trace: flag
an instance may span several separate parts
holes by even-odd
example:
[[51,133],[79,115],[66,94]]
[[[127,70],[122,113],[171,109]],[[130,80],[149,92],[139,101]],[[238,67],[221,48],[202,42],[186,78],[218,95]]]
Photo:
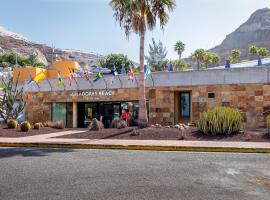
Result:
[[74,72],[76,73],[75,74],[79,76],[83,76],[84,73],[82,71],[78,70]]
[[151,74],[151,70],[149,65],[145,65],[144,67],[144,71],[145,79]]
[[74,78],[74,74],[71,72],[70,72],[68,80],[69,80],[69,84],[71,87],[72,81]]
[[93,82],[96,82],[102,78],[103,76],[101,72],[102,71],[99,71],[93,80]]
[[63,82],[59,72],[58,73],[58,79],[57,83],[58,87],[59,87],[63,86]]
[[27,84],[32,84],[30,83],[34,82],[32,75],[29,73],[30,79]]
[[90,74],[92,74],[92,72],[84,71],[83,74],[83,76],[86,81],[90,81]]
[[43,79],[46,78],[46,74],[43,72],[41,72],[35,76],[34,80],[37,84],[38,83]]
[[111,79],[111,84],[113,84],[115,79],[115,76],[119,75],[118,74],[118,73],[115,67],[113,67],[113,70],[112,68],[111,72],[113,75]]
[[122,67],[121,70],[121,74],[126,74],[126,71],[124,67]]
[[132,67],[131,67],[128,73],[128,80],[132,80],[133,82],[134,78],[134,72]]
[[111,70],[111,73],[115,76],[119,75],[118,74],[118,72],[115,67]]

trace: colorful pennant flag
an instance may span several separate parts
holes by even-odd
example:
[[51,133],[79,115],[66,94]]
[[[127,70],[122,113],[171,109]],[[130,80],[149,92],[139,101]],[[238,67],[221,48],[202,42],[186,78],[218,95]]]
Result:
[[151,72],[151,69],[149,65],[145,65],[144,67],[144,71],[145,79],[150,76]]
[[121,74],[126,74],[126,71],[124,67],[122,66],[121,70]]
[[46,74],[43,72],[41,72],[35,76],[34,80],[37,84],[38,83],[43,79],[46,78]]
[[112,68],[111,72],[113,75],[111,79],[111,84],[113,84],[115,79],[115,76],[119,75],[118,74],[118,73],[115,67],[113,67],[113,70]]
[[133,82],[134,78],[134,72],[132,67],[130,67],[130,69],[128,73],[128,80],[132,80]]
[[33,82],[34,82],[32,75],[29,73],[30,79],[27,84],[29,85],[30,84]]
[[63,86],[63,82],[59,72],[58,73],[58,79],[57,83],[58,87],[59,87]]
[[70,72],[68,80],[69,80],[69,85],[71,86],[72,85],[72,81],[74,78],[74,73]]
[[99,71],[93,80],[93,82],[96,82],[102,78],[103,76],[101,72],[102,71]]
[[84,74],[82,71],[78,70],[74,72],[76,73],[75,74],[82,77]]
[[92,73],[93,72],[85,71],[84,70],[83,77],[84,77],[86,81],[90,81],[90,76]]

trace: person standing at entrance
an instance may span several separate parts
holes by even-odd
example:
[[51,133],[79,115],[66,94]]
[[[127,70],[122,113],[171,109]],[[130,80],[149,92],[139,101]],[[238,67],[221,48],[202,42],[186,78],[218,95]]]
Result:
[[129,113],[129,110],[128,109],[124,109],[124,111],[122,113],[121,118],[127,122],[127,126],[130,126],[130,123],[131,117]]

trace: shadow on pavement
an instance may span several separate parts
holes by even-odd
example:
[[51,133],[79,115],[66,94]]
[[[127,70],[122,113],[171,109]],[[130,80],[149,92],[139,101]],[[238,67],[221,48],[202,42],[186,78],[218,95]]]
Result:
[[49,148],[51,149],[45,148],[30,148],[22,147],[24,148],[19,148],[15,147],[17,148],[0,148],[0,159],[17,156],[28,157],[34,157],[47,156],[51,153],[65,153],[74,152],[74,150],[72,149],[65,149]]

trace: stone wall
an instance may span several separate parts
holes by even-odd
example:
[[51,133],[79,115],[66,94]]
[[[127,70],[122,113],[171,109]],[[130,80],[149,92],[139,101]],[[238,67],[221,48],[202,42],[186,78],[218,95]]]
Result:
[[[259,84],[237,84],[215,85],[202,86],[180,87],[164,87],[148,88],[146,91],[146,97],[149,101],[149,120],[151,124],[158,123],[165,125],[169,125],[177,123],[182,120],[177,117],[178,113],[178,108],[176,95],[180,92],[187,91],[191,92],[191,117],[190,121],[196,122],[204,112],[211,108],[218,106],[229,106],[240,110],[242,114],[244,122],[246,122],[247,127],[260,127],[265,125],[265,115],[270,113],[270,84]],[[50,92],[44,92],[26,93],[26,99],[27,103],[26,108],[26,119],[32,122],[46,121],[51,119],[51,102],[91,102],[98,101],[102,102],[109,101],[134,101],[139,99],[138,89],[119,89],[111,90],[114,95],[104,96],[71,96],[72,91]],[[214,93],[215,98],[208,98],[208,93]],[[72,108],[72,103],[68,112],[69,118],[72,118],[70,109]],[[68,119],[68,123],[72,124],[73,122]],[[105,90],[97,90],[98,92]]]

